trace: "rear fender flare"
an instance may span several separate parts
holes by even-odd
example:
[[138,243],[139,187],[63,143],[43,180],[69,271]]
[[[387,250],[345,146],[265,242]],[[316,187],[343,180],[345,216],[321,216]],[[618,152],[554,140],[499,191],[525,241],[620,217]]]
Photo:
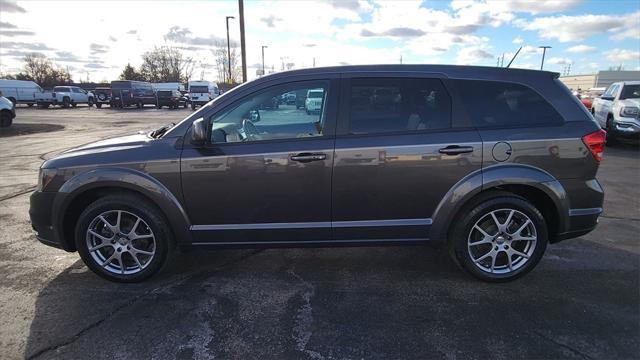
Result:
[[447,193],[437,207],[432,217],[433,221],[429,236],[433,242],[442,243],[447,241],[449,228],[457,215],[470,200],[483,191],[507,185],[529,186],[543,192],[552,200],[559,215],[558,222],[558,232],[566,231],[568,227],[569,201],[567,194],[560,182],[547,172],[536,167],[520,164],[506,164],[504,165],[497,165],[475,171],[456,183]]

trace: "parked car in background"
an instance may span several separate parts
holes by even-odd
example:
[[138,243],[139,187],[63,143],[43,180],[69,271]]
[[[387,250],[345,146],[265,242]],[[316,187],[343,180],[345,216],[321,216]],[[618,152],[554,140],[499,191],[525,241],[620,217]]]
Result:
[[15,104],[4,96],[0,96],[0,127],[4,128],[5,127],[9,127],[12,123],[16,115],[15,112]]
[[[156,273],[176,249],[200,249],[209,247],[328,246],[398,244],[431,244],[443,246],[463,269],[481,280],[498,282],[516,279],[533,269],[541,259],[548,244],[586,234],[594,229],[602,210],[604,193],[596,177],[604,145],[604,132],[553,72],[518,69],[433,65],[380,65],[304,69],[273,74],[249,82],[197,111],[178,124],[164,126],[153,131],[100,141],[69,150],[42,163],[37,190],[31,195],[30,218],[40,242],[78,253],[90,270],[112,281],[138,282]],[[321,105],[313,116],[286,107],[262,113],[259,105],[284,93],[302,90]],[[389,89],[403,101],[382,106],[370,98],[375,89]],[[257,125],[250,120],[254,115],[262,119]]]
[[101,108],[103,104],[104,105],[110,105],[111,103],[111,88],[105,87],[96,87],[93,92],[95,97],[95,104],[97,108]]
[[296,109],[303,109],[305,106],[306,98],[307,94],[307,90],[297,90],[296,92],[295,90],[296,97],[295,106],[296,104]]
[[156,103],[157,108],[163,108],[161,107],[166,106],[172,109],[176,109],[181,106],[185,108],[188,106],[182,94],[177,90],[160,90],[156,92],[157,98],[157,105]]
[[580,100],[586,108],[590,111],[592,111],[593,104],[593,100],[601,96],[607,88],[601,87],[603,88],[591,88],[585,91],[579,91],[577,95]]
[[314,89],[312,90],[308,90],[305,101],[305,109],[308,114],[315,112],[319,112],[322,107],[324,95],[324,89]]
[[111,102],[111,107],[120,108],[128,107],[134,105],[138,108],[142,108],[148,104],[156,105],[156,95],[151,84],[147,82],[126,80],[111,81],[111,91],[112,95]]
[[638,139],[640,135],[640,81],[628,81],[624,82],[617,82],[610,85],[600,98],[593,99],[592,114],[602,128],[607,129],[607,144],[615,144],[616,140],[621,137],[632,137]]
[[197,106],[201,106],[216,98],[220,93],[218,88],[215,83],[203,80],[199,80],[197,81],[189,81],[188,85],[189,87],[188,91],[189,91],[191,107],[194,111]]
[[36,102],[40,108],[46,108],[52,105],[58,105],[67,108],[71,106],[75,107],[79,104],[87,104],[90,108],[95,102],[95,98],[93,93],[76,86],[55,86],[52,91],[46,91],[36,94]]
[[36,102],[36,93],[41,93],[43,90],[39,85],[32,81],[12,80],[0,79],[0,93],[14,104],[25,104],[32,107]]

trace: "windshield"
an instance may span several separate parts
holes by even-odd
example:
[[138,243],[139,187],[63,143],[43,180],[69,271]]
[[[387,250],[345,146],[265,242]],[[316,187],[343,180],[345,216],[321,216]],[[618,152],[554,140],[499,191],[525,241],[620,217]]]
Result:
[[190,92],[193,93],[207,93],[209,92],[209,88],[206,86],[191,86],[190,88]]
[[628,99],[633,98],[640,98],[640,84],[635,84],[637,85],[626,85],[624,86],[620,95],[620,100]]

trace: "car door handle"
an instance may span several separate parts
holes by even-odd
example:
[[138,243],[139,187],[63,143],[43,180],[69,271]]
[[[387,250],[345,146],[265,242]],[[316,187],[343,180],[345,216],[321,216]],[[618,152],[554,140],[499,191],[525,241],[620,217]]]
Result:
[[450,145],[444,148],[439,149],[439,153],[449,155],[456,155],[460,154],[473,152],[473,147],[469,146]]
[[324,160],[326,159],[326,154],[322,153],[298,153],[300,154],[293,155],[290,157],[292,161],[304,162],[308,162]]

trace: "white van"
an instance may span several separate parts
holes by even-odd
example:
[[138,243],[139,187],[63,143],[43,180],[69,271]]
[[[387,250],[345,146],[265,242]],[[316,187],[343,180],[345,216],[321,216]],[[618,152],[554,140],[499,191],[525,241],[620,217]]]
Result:
[[0,91],[4,97],[5,97],[15,104],[26,104],[29,106],[33,106],[36,102],[36,93],[42,93],[42,89],[39,85],[32,81],[12,80],[0,79]]
[[219,90],[216,83],[203,80],[197,81],[189,81],[189,91],[191,104],[191,108],[195,110],[197,105],[203,105],[216,98],[219,94]]

